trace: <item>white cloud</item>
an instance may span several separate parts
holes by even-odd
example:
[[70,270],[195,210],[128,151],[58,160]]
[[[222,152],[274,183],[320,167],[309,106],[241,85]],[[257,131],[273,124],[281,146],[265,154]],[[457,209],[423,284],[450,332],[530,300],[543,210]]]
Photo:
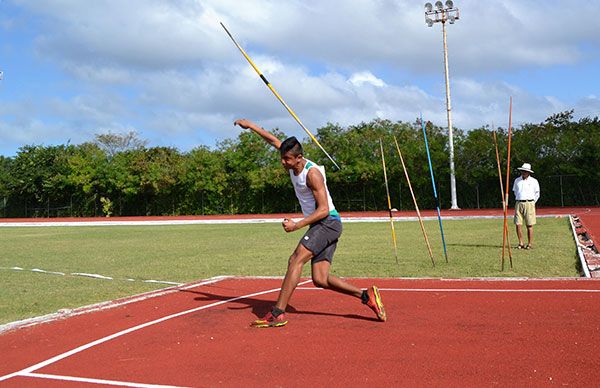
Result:
[[3,148],[11,147],[12,152],[4,152],[1,154],[9,156],[16,153],[17,149],[25,145],[47,145],[66,144],[69,140],[73,143],[78,143],[89,140],[89,134],[83,134],[70,127],[66,127],[63,123],[50,123],[37,118],[21,119],[14,121],[0,121],[0,135],[3,140]]
[[[90,2],[57,0],[46,1],[23,0],[19,3],[44,17],[49,26],[37,40],[40,53],[62,60],[115,66],[119,65],[147,69],[199,66],[211,61],[231,60],[237,54],[218,22],[224,21],[242,45],[259,48],[290,60],[308,59],[347,69],[354,69],[381,62],[403,67],[417,73],[438,71],[441,54],[441,39],[440,24],[428,29],[425,25],[422,4],[406,0],[358,0],[343,2],[330,0],[316,3],[257,0],[238,1],[209,0],[205,1],[181,0],[172,2],[132,0],[127,2],[106,0]],[[448,28],[448,41],[453,70],[460,74],[512,68],[519,66],[543,66],[574,63],[586,54],[580,43],[586,42],[597,49],[600,39],[594,18],[600,3],[594,0],[573,6],[571,1],[558,0],[549,5],[540,1],[495,0],[485,1],[465,0],[458,4],[461,10],[461,20]]]
[[[428,29],[424,22],[423,3],[405,0],[303,1],[247,0],[181,0],[171,1],[147,0],[82,2],[78,0],[21,0],[14,2],[23,9],[23,16],[8,18],[15,27],[29,24],[21,18],[34,15],[36,23],[30,23],[39,59],[59,65],[71,82],[68,93],[51,96],[17,96],[9,105],[0,106],[0,112],[10,110],[10,121],[0,120],[2,135],[14,142],[53,139],[89,140],[99,128],[134,128],[154,145],[167,144],[186,149],[236,135],[239,130],[230,124],[236,117],[252,118],[268,128],[279,127],[290,134],[304,136],[301,129],[268,90],[223,31],[218,21],[223,21],[279,93],[311,130],[332,121],[346,126],[378,117],[412,122],[420,113],[442,127],[446,123],[440,25]],[[554,0],[549,6],[540,0],[492,0],[485,2],[464,0],[456,4],[461,8],[461,20],[448,28],[449,57],[451,66],[454,126],[467,129],[489,124],[506,125],[509,95],[515,97],[514,123],[540,121],[559,110],[570,109],[561,96],[536,92],[509,81],[512,71],[577,63],[599,54],[600,40],[593,17],[600,6],[600,0],[592,0],[574,7],[567,0]],[[600,114],[597,96],[579,99],[574,109]]]
[[589,95],[577,101],[577,103],[574,109],[574,113],[575,117],[600,117],[600,97],[593,95]]
[[27,144],[65,144],[68,140],[72,143],[79,143],[93,140],[95,134],[108,131],[119,132],[135,130],[132,124],[128,123],[131,118],[131,113],[126,111],[126,104],[117,96],[96,94],[92,95],[78,95],[67,99],[56,96],[48,98],[31,98],[5,103],[0,105],[0,136],[3,140],[2,144],[3,150],[12,150],[1,154],[12,154],[20,147]]
[[382,87],[386,85],[384,81],[374,76],[371,72],[366,71],[355,73],[350,77],[349,82],[356,86],[360,86],[364,84],[369,84],[378,87]]
[[135,83],[135,76],[130,70],[124,67],[106,66],[72,62],[63,64],[65,70],[73,75],[78,79],[88,82],[99,84],[116,84],[125,85]]
[[222,43],[225,37],[217,24],[211,9],[196,1],[186,0],[172,2],[135,0],[126,2],[105,0],[91,2],[69,1],[46,1],[42,2],[25,0],[20,2],[32,11],[44,17],[48,25],[45,33],[37,37],[37,46],[41,55],[54,58],[61,61],[113,66],[125,66],[141,69],[154,69],[193,65],[217,58],[222,58],[227,51]]

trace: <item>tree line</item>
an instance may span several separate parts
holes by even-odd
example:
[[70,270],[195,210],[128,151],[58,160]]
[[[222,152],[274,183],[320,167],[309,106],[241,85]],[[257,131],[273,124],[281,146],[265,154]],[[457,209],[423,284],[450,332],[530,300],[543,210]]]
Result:
[[[21,147],[14,157],[0,156],[0,217],[171,215],[226,214],[293,212],[299,211],[287,173],[281,166],[277,152],[251,132],[243,131],[235,138],[222,141],[213,148],[199,146],[187,152],[167,147],[150,147],[134,133],[96,135],[95,140],[77,145],[28,145]],[[421,208],[435,208],[428,162],[420,123],[394,122],[376,119],[347,127],[331,123],[316,130],[316,137],[342,168],[337,172],[323,153],[308,139],[303,140],[306,157],[326,166],[328,185],[337,208],[342,211],[388,209],[378,139],[383,141],[393,208],[408,210],[414,208],[392,137],[399,142],[415,194]],[[523,162],[531,163],[541,186],[540,206],[600,205],[600,122],[598,117],[574,120],[572,110],[548,117],[543,123],[525,124],[513,130],[511,158],[511,186],[517,169]],[[455,130],[455,160],[458,203],[461,208],[501,208],[501,198],[492,129],[483,127],[467,131]],[[437,188],[443,209],[450,206],[450,180],[447,131],[428,122],[426,126]],[[503,175],[506,171],[507,130],[499,127],[497,136]],[[274,132],[281,140],[286,136],[276,128]]]

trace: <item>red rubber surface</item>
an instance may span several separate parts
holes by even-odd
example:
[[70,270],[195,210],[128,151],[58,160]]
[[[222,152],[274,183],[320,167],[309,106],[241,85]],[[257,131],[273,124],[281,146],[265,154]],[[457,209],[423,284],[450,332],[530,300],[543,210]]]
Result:
[[581,211],[578,215],[585,226],[588,232],[591,236],[594,241],[598,241],[597,246],[600,246],[600,240],[596,240],[600,237],[600,208],[596,207],[594,208],[590,208],[589,211]]
[[[38,373],[128,382],[190,386],[357,386],[426,385],[449,386],[535,386],[548,384],[586,386],[596,385],[600,377],[595,339],[600,332],[600,282],[592,280],[500,280],[482,281],[377,279],[388,314],[388,323],[377,322],[372,312],[356,299],[305,285],[295,292],[288,310],[289,325],[281,328],[265,329],[250,328],[247,324],[268,309],[277,294],[276,290],[183,315],[124,335],[77,353],[34,371]],[[74,348],[144,322],[231,298],[279,287],[279,279],[228,279],[220,282],[170,294],[128,305],[5,333],[0,338],[2,357],[0,376],[13,373]],[[3,386],[75,386],[83,383],[17,376],[0,382]],[[363,288],[369,286],[373,280],[353,279],[352,283]]]
[[[600,378],[595,340],[600,332],[600,284],[597,280],[473,280],[469,281],[388,279],[380,280],[351,280],[361,288],[375,282],[381,289],[389,320],[385,323],[377,322],[372,312],[353,298],[322,290],[300,288],[295,292],[288,310],[289,324],[283,328],[253,329],[247,324],[267,310],[276,297],[280,279],[229,279],[212,284],[176,292],[134,303],[0,334],[0,386],[37,386],[41,387],[99,385],[67,380],[76,377],[134,383],[197,386],[256,386],[263,385],[286,386],[413,386],[417,385],[456,386],[538,386],[550,384],[584,386],[596,386]],[[196,311],[143,328],[88,348],[32,371],[55,379],[18,375],[2,380],[6,376],[87,344],[141,324],[199,307],[266,290],[273,291]],[[578,214],[591,235],[600,236],[600,207],[538,209],[538,215]],[[113,218],[109,220],[225,219],[262,217],[233,215],[205,217],[147,217]],[[498,216],[502,211],[496,210],[443,211],[443,217]],[[16,219],[1,222],[88,221],[107,221],[107,218],[90,219]],[[344,213],[343,217],[387,217],[387,212],[373,213]],[[415,212],[397,212],[397,217],[413,217]],[[265,218],[284,218],[284,214],[261,216]],[[436,216],[435,211],[423,211],[423,216]],[[470,292],[457,289],[479,289]]]
[[[247,219],[282,219],[288,217],[301,217],[301,214],[285,213],[278,214],[247,214],[192,216],[151,216],[112,217],[72,218],[68,217],[62,218],[0,218],[0,222],[7,223],[40,222],[38,223],[51,222],[91,222],[96,221],[100,222],[113,221],[156,221],[179,220],[224,220]],[[594,218],[600,217],[600,207],[553,207],[551,208],[537,208],[537,215],[571,215],[576,214],[580,216]],[[503,214],[501,209],[463,209],[459,210],[441,210],[442,218],[447,217],[501,216]],[[382,211],[380,212],[341,212],[341,216],[345,218],[362,217],[388,217],[388,211]],[[417,217],[414,210],[408,211],[400,211],[394,212],[394,216],[401,217]],[[437,217],[436,209],[430,210],[420,210],[423,217]],[[514,209],[509,209],[509,216],[514,215]]]

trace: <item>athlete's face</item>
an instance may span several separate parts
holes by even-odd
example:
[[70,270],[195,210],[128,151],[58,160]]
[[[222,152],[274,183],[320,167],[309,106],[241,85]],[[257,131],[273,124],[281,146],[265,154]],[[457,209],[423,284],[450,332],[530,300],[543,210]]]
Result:
[[291,151],[287,151],[284,155],[281,156],[281,162],[285,170],[295,169],[301,162],[304,156],[300,155],[293,155]]

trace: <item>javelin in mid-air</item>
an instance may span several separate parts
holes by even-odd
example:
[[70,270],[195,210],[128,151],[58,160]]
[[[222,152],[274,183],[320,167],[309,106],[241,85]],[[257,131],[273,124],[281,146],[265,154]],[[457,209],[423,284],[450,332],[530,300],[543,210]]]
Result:
[[276,97],[302,128],[331,161],[339,171],[340,167],[339,166],[326,150],[323,147],[315,137],[306,127],[295,113],[283,99],[254,63],[245,51],[237,42],[229,31],[221,21],[221,25],[236,46],[266,85]]

